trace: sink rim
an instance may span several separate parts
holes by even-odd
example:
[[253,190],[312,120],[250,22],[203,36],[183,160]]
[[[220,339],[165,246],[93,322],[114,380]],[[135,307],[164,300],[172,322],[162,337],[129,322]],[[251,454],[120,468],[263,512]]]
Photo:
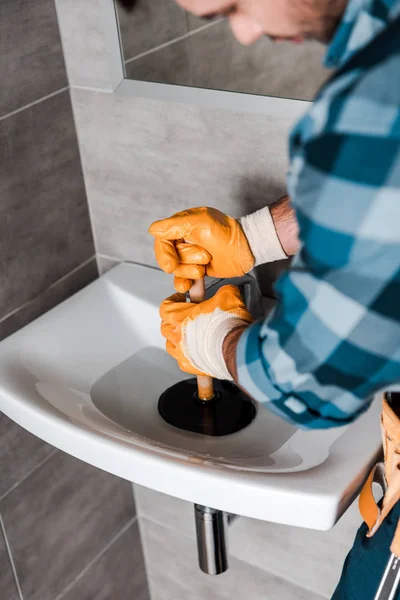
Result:
[[[379,419],[376,405],[352,426],[353,438],[359,428],[365,435],[365,421],[371,425],[372,413],[376,414],[376,444],[372,444],[369,452],[362,451],[363,457],[353,461],[356,472],[351,482],[343,474],[343,462],[349,451],[341,449],[335,451],[335,460],[329,475],[323,464],[309,471],[290,474],[269,474],[229,469],[195,458],[166,457],[153,449],[117,441],[95,430],[90,431],[78,424],[73,424],[62,414],[39,407],[35,400],[19,397],[5,391],[1,386],[2,365],[0,362],[0,408],[7,416],[26,429],[57,448],[108,472],[139,484],[183,499],[244,516],[316,529],[328,529],[334,525],[356,494],[380,452]],[[114,268],[86,288],[51,311],[58,311],[89,288],[112,280],[115,275],[129,269],[150,271],[147,267],[124,263]],[[32,323],[0,343],[0,351],[4,350],[7,360],[18,358],[18,347],[33,324]],[[160,477],[159,472],[168,465],[168,476]],[[361,453],[361,449],[355,444],[356,453]],[[38,324],[46,314],[33,323]],[[375,435],[375,426],[369,434]],[[296,486],[295,495],[292,487],[295,482]],[[293,510],[294,500],[297,514]]]

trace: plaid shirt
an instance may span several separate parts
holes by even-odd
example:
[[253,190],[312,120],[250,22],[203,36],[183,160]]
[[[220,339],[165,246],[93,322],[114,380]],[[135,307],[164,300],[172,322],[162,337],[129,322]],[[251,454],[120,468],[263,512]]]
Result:
[[308,113],[295,128],[291,137],[291,165],[288,182],[289,193],[297,213],[302,246],[291,267],[279,280],[276,286],[279,301],[274,311],[265,321],[256,323],[241,336],[237,350],[238,383],[253,397],[287,420],[302,428],[325,428],[348,424],[367,409],[375,393],[400,382],[400,0],[350,0],[343,20],[328,51],[326,64],[338,70],[320,92]]

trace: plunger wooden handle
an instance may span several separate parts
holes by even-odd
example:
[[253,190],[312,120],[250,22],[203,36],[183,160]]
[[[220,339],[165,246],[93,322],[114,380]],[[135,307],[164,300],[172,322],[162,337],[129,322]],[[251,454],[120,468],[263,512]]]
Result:
[[[199,398],[203,401],[207,401],[211,400],[214,396],[213,381],[211,377],[204,375],[198,375],[197,378],[198,392]],[[205,298],[205,283],[204,278],[195,281],[189,292],[191,302],[196,303],[201,303]]]

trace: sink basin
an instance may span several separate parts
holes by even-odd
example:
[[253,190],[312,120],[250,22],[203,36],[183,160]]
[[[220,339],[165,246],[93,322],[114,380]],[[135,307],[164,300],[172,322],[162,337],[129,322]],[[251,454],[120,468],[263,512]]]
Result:
[[352,426],[324,431],[303,432],[288,424],[259,404],[255,420],[242,431],[224,437],[211,437],[180,430],[164,422],[157,410],[158,398],[167,387],[187,377],[164,350],[164,341],[159,332],[158,308],[161,301],[172,292],[172,280],[158,270],[132,264],[121,264],[81,291],[17,333],[0,343],[0,409],[15,422],[52,445],[86,462],[128,480],[182,499],[237,514],[265,520],[317,529],[330,529],[352,502],[380,451],[379,413],[381,404],[377,399],[369,411]]

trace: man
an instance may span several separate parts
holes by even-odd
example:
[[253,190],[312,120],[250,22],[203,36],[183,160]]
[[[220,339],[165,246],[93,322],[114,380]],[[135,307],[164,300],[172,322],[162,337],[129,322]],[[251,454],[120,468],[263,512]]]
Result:
[[[174,273],[177,293],[162,304],[160,311],[167,349],[184,371],[233,379],[251,396],[297,426],[310,429],[333,427],[350,423],[367,409],[375,393],[400,381],[400,0],[178,0],[182,7],[202,17],[227,16],[235,36],[246,45],[263,35],[300,41],[311,37],[330,44],[325,64],[337,70],[291,135],[291,166],[288,179],[288,197],[238,222],[214,209],[203,208],[186,211],[150,226],[159,265],[168,273]],[[334,600],[368,600],[374,598],[389,556],[389,549],[400,515],[400,483],[399,479],[400,429],[395,411],[386,403],[382,419],[391,432],[385,436],[386,472],[389,488],[381,515],[367,489],[363,497],[366,518],[347,561]],[[253,324],[235,287],[225,286],[211,299],[199,305],[187,303],[184,293],[204,273],[219,277],[241,276],[258,264],[295,254],[291,267],[277,282],[278,305],[264,321]],[[374,535],[367,538],[368,527]]]
[[[332,39],[326,62],[339,70],[321,92],[313,106],[294,131],[291,140],[291,168],[288,180],[289,195],[300,227],[301,248],[288,272],[277,283],[280,304],[267,321],[248,327],[235,321],[235,329],[227,324],[210,338],[210,329],[198,330],[195,341],[190,335],[190,322],[179,323],[180,315],[203,314],[215,307],[215,301],[204,302],[200,307],[178,305],[186,300],[183,295],[168,299],[161,308],[164,332],[169,350],[189,372],[201,371],[233,377],[248,393],[297,425],[310,428],[335,426],[349,423],[366,409],[374,393],[400,380],[400,326],[400,304],[395,301],[400,263],[398,220],[400,213],[400,0],[353,0],[349,2],[326,0],[245,0],[236,6],[224,0],[180,0],[182,6],[200,15],[227,14],[234,32],[241,41],[249,44],[265,33],[277,37]],[[224,278],[243,274],[257,264],[297,252],[297,230],[288,197],[276,205],[237,222],[212,209],[196,209],[153,224],[149,230],[156,238],[156,255],[162,269],[175,274],[175,287],[182,293],[190,287],[191,281],[204,273]],[[207,346],[213,347],[212,366],[207,364]]]

